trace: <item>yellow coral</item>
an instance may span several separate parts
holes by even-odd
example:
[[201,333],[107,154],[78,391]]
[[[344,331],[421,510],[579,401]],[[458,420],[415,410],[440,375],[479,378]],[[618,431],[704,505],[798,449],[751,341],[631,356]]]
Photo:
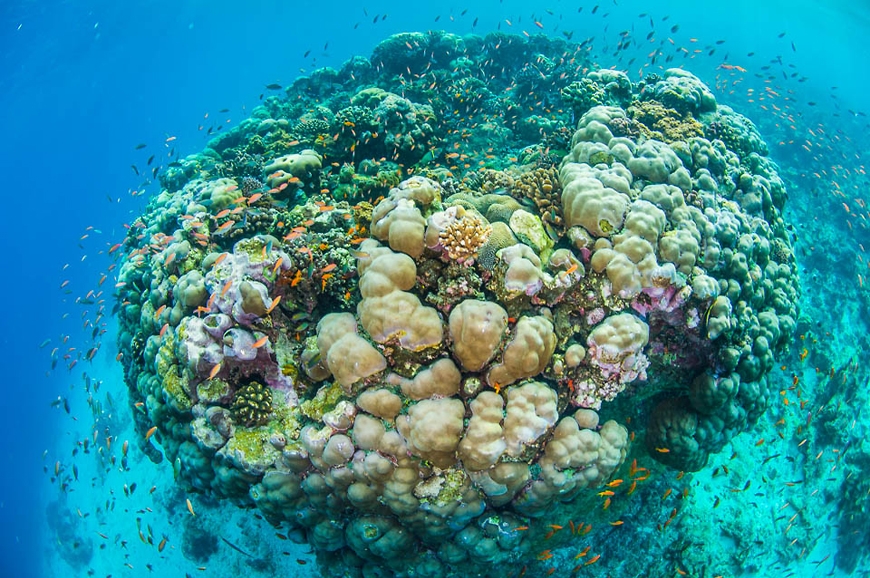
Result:
[[470,211],[461,211],[456,214],[458,218],[451,222],[438,236],[450,259],[462,262],[475,257],[479,249],[487,240],[492,231],[491,226],[476,214]]

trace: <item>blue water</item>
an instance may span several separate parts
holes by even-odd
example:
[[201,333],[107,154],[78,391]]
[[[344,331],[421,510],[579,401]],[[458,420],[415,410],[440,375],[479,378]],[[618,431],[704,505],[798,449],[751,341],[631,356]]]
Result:
[[[0,152],[4,214],[0,243],[8,257],[0,291],[4,308],[0,369],[4,378],[0,408],[0,576],[59,576],[67,567],[94,568],[96,576],[145,576],[145,564],[196,574],[200,565],[182,556],[181,519],[187,515],[183,500],[171,500],[172,472],[168,463],[155,466],[136,451],[116,349],[110,299],[97,329],[107,333],[93,340],[96,306],[74,302],[93,289],[112,292],[112,275],[100,288],[96,284],[112,262],[107,253],[158,186],[142,187],[151,154],[157,167],[175,150],[182,156],[201,150],[208,138],[198,126],[233,125],[247,116],[269,83],[290,84],[295,78],[320,66],[338,66],[353,55],[366,55],[391,33],[437,28],[461,34],[492,31],[539,32],[555,35],[573,29],[575,42],[592,36],[600,65],[622,69],[630,57],[638,61],[626,70],[635,78],[651,47],[612,54],[620,31],[636,28],[641,39],[648,29],[646,11],[656,22],[657,38],[672,36],[676,46],[705,47],[723,39],[715,54],[676,59],[713,87],[725,52],[729,63],[747,69],[745,84],[715,91],[719,101],[752,118],[771,147],[771,156],[785,171],[826,170],[819,178],[796,178],[785,214],[798,230],[798,260],[804,283],[803,313],[820,344],[814,346],[838,372],[852,361],[854,378],[866,388],[868,286],[866,176],[870,108],[865,39],[870,32],[870,8],[855,2],[738,1],[697,8],[697,2],[602,1],[593,16],[594,3],[559,2],[389,3],[208,2],[8,1],[0,9]],[[99,427],[108,426],[116,444],[130,439],[130,473],[100,475],[95,454],[70,456],[77,443],[93,435],[93,417],[85,390],[86,379],[103,382],[93,397],[106,405],[106,392],[119,401],[115,412],[104,413]],[[781,120],[747,96],[745,86],[763,87],[753,75],[780,57],[772,72],[795,101],[796,145],[775,145],[793,137]],[[801,577],[832,571],[837,545],[831,534],[814,543],[815,549],[785,567]],[[274,547],[290,551],[288,572],[316,576],[313,559],[304,548],[277,540]],[[225,537],[235,536],[239,527],[273,536],[269,526],[232,511]],[[136,517],[153,526],[155,543],[168,534],[168,548],[159,557],[154,545],[144,546],[137,534]],[[832,520],[837,520],[838,487],[825,487],[826,470],[814,474]],[[816,162],[798,146],[822,125],[826,137],[817,139],[827,160]],[[78,463],[79,479],[64,490],[50,480],[57,460],[66,471]],[[798,343],[782,380],[788,385],[803,343]],[[100,342],[101,346],[90,363],[83,358],[69,371],[67,365]],[[746,433],[740,451],[755,452],[756,433]],[[153,484],[165,499],[156,505],[146,493]],[[213,566],[199,575],[222,576],[231,569]],[[122,486],[139,480],[137,491],[127,499]],[[69,413],[51,403],[59,397],[68,399]],[[49,352],[57,346],[60,359],[53,371]],[[809,370],[803,379],[808,389],[818,382]],[[69,361],[61,358],[69,347],[77,347]],[[868,423],[857,423],[856,432],[867,432]],[[87,560],[82,566],[66,566],[72,560]],[[106,512],[106,499],[117,503]],[[865,508],[864,532],[870,524]]]

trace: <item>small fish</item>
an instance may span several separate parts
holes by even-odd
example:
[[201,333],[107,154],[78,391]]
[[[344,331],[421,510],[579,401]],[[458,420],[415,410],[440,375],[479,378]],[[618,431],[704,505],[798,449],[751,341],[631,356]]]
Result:
[[192,504],[189,498],[187,499],[186,500],[186,504],[187,508],[191,515],[195,517],[196,515]]
[[222,363],[217,363],[211,370],[209,375],[209,379],[214,379],[217,374],[219,373],[222,367]]
[[282,86],[276,83],[272,83],[267,85],[264,87],[268,89],[266,90],[281,90]]
[[143,149],[147,147],[147,144],[145,143],[141,143],[137,145],[136,144],[135,150],[139,150]]
[[146,433],[144,439],[145,441],[149,440],[150,437],[154,435],[154,433],[158,430],[157,426],[152,426]]
[[275,273],[279,268],[283,262],[283,258],[279,258],[276,262],[272,270],[272,274],[274,275]]
[[266,313],[269,314],[275,309],[280,302],[281,300],[281,296],[277,296],[273,301],[269,308],[267,309]]
[[268,336],[265,336],[253,343],[252,347],[256,349],[262,347],[267,344],[269,339]]

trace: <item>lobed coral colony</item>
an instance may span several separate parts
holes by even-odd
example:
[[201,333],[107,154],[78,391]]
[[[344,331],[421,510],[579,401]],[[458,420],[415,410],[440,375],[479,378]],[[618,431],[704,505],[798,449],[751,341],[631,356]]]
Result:
[[464,37],[435,32],[398,34],[379,44],[373,53],[299,79],[281,96],[270,96],[239,126],[211,140],[203,151],[179,160],[160,176],[162,189],[129,231],[118,293],[122,360],[142,446],[156,462],[166,456],[182,486],[258,510],[313,546],[326,576],[485,575],[493,566],[534,560],[545,539],[536,529],[595,517],[601,489],[627,460],[649,456],[678,470],[697,471],[734,436],[751,427],[771,402],[766,376],[794,333],[799,288],[795,262],[782,214],[787,192],[752,122],[716,101],[710,90],[690,72],[674,68],[634,83],[621,71],[587,69],[585,48],[562,40],[497,34]]

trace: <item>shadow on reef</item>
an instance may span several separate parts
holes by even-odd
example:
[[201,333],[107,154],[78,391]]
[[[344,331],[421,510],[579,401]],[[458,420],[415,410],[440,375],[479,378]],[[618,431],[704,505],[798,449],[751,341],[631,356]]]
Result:
[[[735,435],[752,427],[771,402],[767,375],[793,338],[800,289],[791,245],[781,213],[787,194],[758,132],[749,120],[719,103],[698,77],[676,68],[634,83],[621,71],[589,69],[586,46],[539,36],[464,36],[435,32],[397,34],[377,46],[370,60],[361,57],[297,80],[282,97],[269,97],[240,125],[210,141],[205,150],[174,162],[159,178],[163,189],[134,223],[124,243],[117,308],[125,376],[142,445],[159,461],[158,441],[181,486],[263,511],[267,519],[312,543],[325,576],[484,576],[496,565],[545,561],[551,546],[611,522],[610,497],[625,491],[614,474],[624,465],[628,496],[649,478],[655,460],[678,470],[698,470]],[[185,538],[207,557],[216,537]]]

